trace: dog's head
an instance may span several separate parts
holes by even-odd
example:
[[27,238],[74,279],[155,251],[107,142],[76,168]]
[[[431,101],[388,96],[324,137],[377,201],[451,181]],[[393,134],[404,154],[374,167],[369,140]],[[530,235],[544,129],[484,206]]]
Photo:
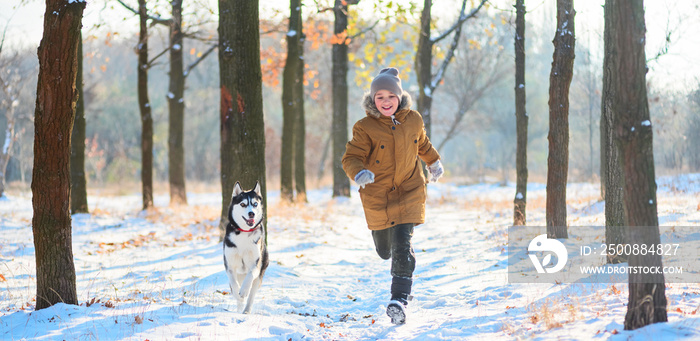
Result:
[[234,187],[232,196],[231,205],[229,209],[229,221],[234,224],[243,229],[249,229],[257,226],[262,221],[263,215],[263,206],[261,192],[261,186],[258,182],[253,190],[245,191],[241,188],[240,183],[237,182]]

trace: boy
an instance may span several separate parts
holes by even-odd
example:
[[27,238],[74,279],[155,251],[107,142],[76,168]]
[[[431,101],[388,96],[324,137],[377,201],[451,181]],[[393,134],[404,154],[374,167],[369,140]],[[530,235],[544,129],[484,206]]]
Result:
[[440,156],[427,137],[421,115],[411,109],[411,96],[402,90],[399,72],[396,68],[385,68],[372,80],[370,92],[365,94],[362,105],[367,115],[354,125],[352,140],[347,143],[342,161],[344,172],[361,187],[359,191],[369,229],[371,230],[377,252],[382,259],[392,259],[391,271],[392,277],[391,300],[387,307],[387,314],[394,324],[404,324],[406,317],[405,309],[411,292],[412,276],[415,266],[415,257],[411,244],[414,226],[423,223],[425,218],[426,184],[419,157],[426,163],[433,182],[440,178],[444,171],[440,161]]

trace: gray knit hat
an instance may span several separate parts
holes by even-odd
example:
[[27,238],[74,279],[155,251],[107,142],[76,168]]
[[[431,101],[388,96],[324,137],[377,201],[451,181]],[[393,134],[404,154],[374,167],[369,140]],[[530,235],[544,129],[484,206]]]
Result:
[[400,79],[398,76],[399,70],[395,68],[383,68],[380,72],[374,79],[371,84],[371,97],[374,98],[375,94],[380,90],[387,90],[393,93],[401,98],[403,92]]

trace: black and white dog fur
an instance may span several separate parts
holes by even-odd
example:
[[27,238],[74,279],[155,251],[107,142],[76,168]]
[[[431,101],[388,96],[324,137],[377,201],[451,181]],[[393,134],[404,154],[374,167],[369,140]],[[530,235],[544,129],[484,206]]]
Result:
[[242,313],[249,313],[253,303],[255,295],[261,284],[264,273],[269,263],[268,255],[264,239],[266,231],[263,222],[263,206],[260,183],[257,183],[254,189],[249,191],[243,191],[238,181],[234,187],[230,206],[228,212],[229,221],[226,228],[226,233],[223,243],[224,264],[229,280],[232,295],[236,296],[239,312],[245,306]]

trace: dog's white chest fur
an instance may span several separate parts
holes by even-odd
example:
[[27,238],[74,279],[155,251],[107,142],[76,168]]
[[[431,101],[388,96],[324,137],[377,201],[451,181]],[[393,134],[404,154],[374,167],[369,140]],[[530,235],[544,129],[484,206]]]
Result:
[[260,243],[262,243],[262,235],[259,229],[252,232],[242,232],[237,235],[233,234],[228,234],[227,239],[236,247],[224,247],[224,253],[228,263],[228,267],[232,269],[235,273],[244,274],[248,272],[252,269],[258,266],[261,258],[261,250]]

